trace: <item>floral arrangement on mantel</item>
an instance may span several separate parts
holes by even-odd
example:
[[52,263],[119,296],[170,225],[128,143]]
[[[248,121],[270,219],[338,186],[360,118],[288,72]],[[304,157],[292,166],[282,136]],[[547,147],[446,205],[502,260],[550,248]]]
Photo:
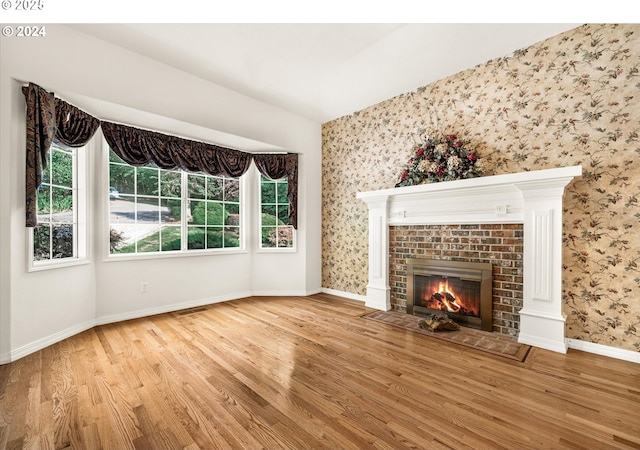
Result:
[[416,185],[437,182],[464,179],[479,176],[483,170],[483,162],[479,157],[476,151],[468,149],[470,142],[460,139],[454,134],[439,135],[434,133],[423,138],[412,149],[412,155],[401,175],[400,180],[395,187]]

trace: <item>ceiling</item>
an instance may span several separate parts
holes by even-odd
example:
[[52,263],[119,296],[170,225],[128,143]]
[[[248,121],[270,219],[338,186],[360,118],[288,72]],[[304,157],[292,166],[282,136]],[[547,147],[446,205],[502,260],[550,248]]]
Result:
[[579,25],[575,24],[380,24],[75,24],[73,28],[229,89],[321,123],[352,113],[389,98],[415,89],[497,57],[501,57]]

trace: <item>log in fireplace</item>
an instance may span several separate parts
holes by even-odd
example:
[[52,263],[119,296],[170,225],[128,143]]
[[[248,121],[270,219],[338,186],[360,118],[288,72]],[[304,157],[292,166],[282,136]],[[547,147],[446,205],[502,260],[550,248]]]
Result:
[[407,313],[420,316],[427,316],[434,313],[445,314],[450,318],[461,325],[492,332],[492,265],[488,263],[479,263],[443,260],[423,259],[407,259]]

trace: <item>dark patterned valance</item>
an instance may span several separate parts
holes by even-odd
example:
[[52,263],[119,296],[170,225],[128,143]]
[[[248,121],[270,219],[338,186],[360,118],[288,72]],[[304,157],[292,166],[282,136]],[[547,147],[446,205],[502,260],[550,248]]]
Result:
[[27,196],[26,227],[34,227],[37,223],[36,193],[41,181],[42,170],[46,165],[47,153],[54,138],[62,144],[72,147],[81,147],[92,137],[99,125],[109,145],[119,157],[129,164],[135,166],[153,165],[165,169],[180,169],[192,172],[202,172],[212,175],[234,177],[239,177],[245,173],[254,159],[261,173],[272,179],[287,177],[291,224],[297,229],[297,211],[298,161],[297,154],[253,154],[218,146],[106,121],[102,121],[60,99],[31,82],[23,91],[27,101],[27,137],[26,192]]
[[92,138],[100,124],[100,120],[61,99],[55,98],[56,132],[55,139],[65,146],[72,147],[82,147]]
[[109,145],[119,157],[129,164],[137,166],[151,164],[164,169],[181,169],[189,171],[201,171],[211,175],[222,175],[232,177],[239,177],[245,173],[251,162],[251,154],[235,150],[208,144],[114,123],[102,121],[102,127],[103,133]]

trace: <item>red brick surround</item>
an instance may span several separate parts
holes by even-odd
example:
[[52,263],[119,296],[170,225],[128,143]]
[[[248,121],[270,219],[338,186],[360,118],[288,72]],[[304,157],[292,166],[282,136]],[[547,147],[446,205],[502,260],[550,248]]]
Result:
[[406,259],[411,258],[436,259],[473,262],[487,262],[493,264],[493,331],[510,336],[517,337],[519,330],[519,317],[518,313],[522,306],[523,290],[523,224],[481,224],[477,225],[429,225],[389,226],[389,259],[391,298],[392,309],[406,312]]

